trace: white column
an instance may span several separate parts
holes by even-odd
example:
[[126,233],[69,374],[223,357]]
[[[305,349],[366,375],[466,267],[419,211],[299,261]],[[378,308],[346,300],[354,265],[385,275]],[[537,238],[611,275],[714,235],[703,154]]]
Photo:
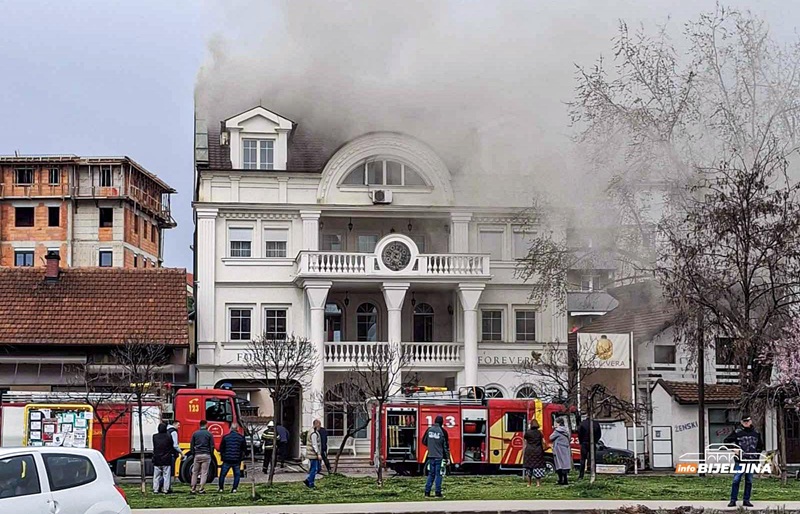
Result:
[[477,350],[478,334],[478,324],[477,307],[485,284],[475,284],[467,283],[465,284],[459,284],[458,289],[460,301],[464,312],[464,343],[465,347],[464,354],[465,361],[464,376],[464,381],[466,386],[477,386],[478,360]]
[[310,250],[315,251],[319,250],[319,222],[321,211],[306,211],[304,210],[299,212],[303,223],[303,241],[302,250]]
[[402,337],[401,333],[402,321],[402,308],[405,296],[407,291],[411,283],[392,283],[383,283],[382,289],[388,313],[388,343],[394,357],[395,357],[390,372],[394,379],[390,387],[391,394],[395,394],[399,392],[402,385],[402,380],[400,366],[400,357],[402,350]]
[[304,393],[304,415],[304,428],[310,427],[314,419],[322,419],[324,412],[323,402],[324,386],[324,311],[328,292],[332,284],[330,281],[308,281],[304,285],[310,311],[310,325],[309,341],[315,346],[317,363],[312,376],[310,387]]
[[215,264],[217,256],[216,245],[216,220],[219,209],[207,208],[196,208],[197,234],[197,248],[195,249],[197,257],[197,268],[195,272],[197,301],[196,312],[197,334],[197,343],[216,342],[215,329]]
[[235,175],[229,175],[230,185],[230,201],[233,203],[238,203],[240,200],[240,182],[241,176]]
[[457,212],[459,213],[451,213],[450,248],[450,253],[469,253],[469,223],[472,218],[472,213]]

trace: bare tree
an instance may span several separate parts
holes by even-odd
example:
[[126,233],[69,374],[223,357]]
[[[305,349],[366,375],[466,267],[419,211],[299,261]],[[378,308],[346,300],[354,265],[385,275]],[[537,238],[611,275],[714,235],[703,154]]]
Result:
[[348,420],[356,421],[343,426],[343,435],[333,465],[333,472],[337,474],[340,458],[349,440],[368,427],[371,419],[371,414],[368,408],[366,395],[360,387],[357,374],[350,373],[345,381],[326,388],[322,401],[331,400],[342,413],[346,414]]
[[[255,451],[255,446],[256,436],[266,428],[273,419],[263,416],[242,416],[240,420],[246,436],[250,441],[250,462],[253,469],[256,470]],[[251,473],[251,499],[257,499],[255,473]]]
[[[272,338],[264,334],[249,343],[246,352],[246,372],[251,379],[260,384],[269,391],[275,413],[279,412],[283,403],[302,391],[304,387],[309,387],[311,378],[320,358],[313,343],[306,339],[293,336],[282,339]],[[277,459],[277,452],[273,451],[268,480],[269,485],[273,484],[275,466]],[[277,430],[273,434],[273,448],[277,449]]]
[[144,450],[145,446],[143,426],[144,422],[144,404],[146,397],[159,391],[163,367],[168,364],[171,353],[165,343],[154,339],[145,333],[128,336],[123,343],[111,352],[120,370],[120,378],[130,387],[130,392],[137,409],[136,417],[139,430],[141,477],[140,485],[142,494],[146,494],[145,459]]
[[373,353],[365,359],[357,362],[350,372],[354,383],[367,396],[368,408],[373,408],[373,428],[375,436],[375,453],[372,458],[376,469],[378,486],[383,486],[383,469],[384,465],[382,453],[383,435],[384,429],[381,425],[381,413],[385,404],[395,395],[401,393],[403,368],[410,363],[411,355],[403,350],[399,345],[378,345],[372,347]]
[[70,384],[83,390],[69,392],[69,396],[79,402],[91,406],[94,412],[94,423],[100,427],[101,433],[101,446],[100,450],[105,456],[107,436],[110,429],[129,414],[132,397],[129,386],[122,383],[120,374],[101,369],[95,370],[87,364],[81,364],[71,368]]
[[598,364],[598,358],[591,345],[571,345],[567,343],[553,342],[546,343],[541,351],[531,351],[531,358],[516,366],[515,371],[527,382],[534,383],[539,397],[545,401],[563,405],[566,409],[575,408],[587,416],[589,425],[589,461],[591,480],[594,481],[596,473],[595,460],[596,443],[592,427],[599,408],[603,407],[609,415],[630,417],[643,411],[643,407],[624,399],[621,395],[598,384],[592,384],[594,375],[603,370]]

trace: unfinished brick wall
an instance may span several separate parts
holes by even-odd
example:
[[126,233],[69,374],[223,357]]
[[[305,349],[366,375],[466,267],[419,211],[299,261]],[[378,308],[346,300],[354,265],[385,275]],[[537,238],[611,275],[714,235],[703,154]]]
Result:
[[[43,258],[50,247],[59,247],[62,258],[61,266],[66,266],[67,214],[67,205],[65,201],[55,205],[53,200],[36,202],[14,202],[6,201],[0,204],[0,238],[2,249],[2,255],[0,259],[0,266],[14,266],[14,248],[20,246],[13,243],[33,242],[35,249],[34,266],[44,266]],[[16,207],[34,207],[34,227],[16,227]],[[48,227],[49,216],[48,207],[59,206],[59,227]]]

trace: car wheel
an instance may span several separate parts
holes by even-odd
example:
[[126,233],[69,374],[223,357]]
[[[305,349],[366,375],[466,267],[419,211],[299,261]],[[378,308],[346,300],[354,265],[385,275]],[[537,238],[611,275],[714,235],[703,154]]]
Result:
[[553,458],[551,458],[545,457],[545,471],[546,475],[550,475],[554,473],[555,473],[555,469],[554,462]]

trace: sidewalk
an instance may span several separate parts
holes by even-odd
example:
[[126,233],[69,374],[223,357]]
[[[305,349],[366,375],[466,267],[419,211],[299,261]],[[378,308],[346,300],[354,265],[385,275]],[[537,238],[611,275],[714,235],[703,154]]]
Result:
[[[663,509],[674,509],[684,506],[691,506],[697,509],[704,508],[706,513],[717,511],[735,512],[736,508],[726,508],[726,502],[712,502],[627,500],[623,501],[604,500],[478,501],[430,501],[399,503],[325,504],[282,506],[253,506],[203,508],[195,509],[146,509],[134,510],[133,514],[369,514],[373,513],[422,514],[430,513],[445,514],[485,513],[498,514],[547,514],[551,513],[572,514],[606,511],[615,511],[621,507],[628,506],[642,505],[654,510]],[[788,502],[756,502],[754,509],[748,509],[748,512],[780,511],[785,513],[800,512],[800,501]]]

